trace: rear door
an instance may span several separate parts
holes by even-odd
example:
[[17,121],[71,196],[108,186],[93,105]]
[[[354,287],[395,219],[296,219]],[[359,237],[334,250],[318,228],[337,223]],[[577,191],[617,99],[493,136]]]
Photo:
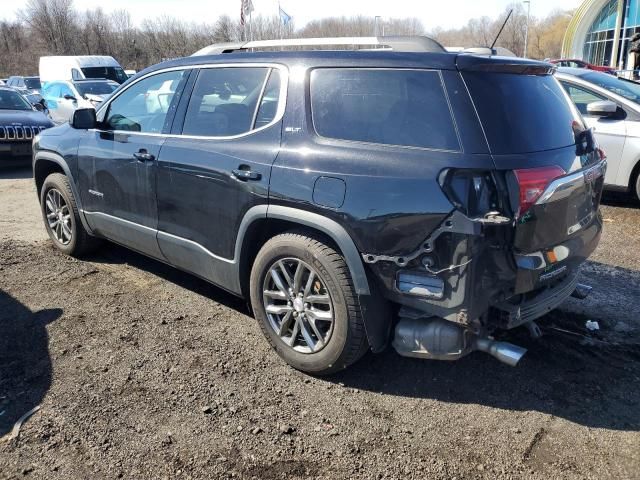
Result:
[[[165,141],[160,155],[158,175],[159,244],[165,257],[173,264],[223,286],[230,288],[221,272],[225,265],[233,261],[238,230],[244,215],[252,206],[267,203],[271,167],[279,151],[281,138],[281,125],[286,87],[286,70],[277,66],[265,65],[202,68],[198,73],[190,98],[184,98],[178,110],[183,112],[181,118],[176,120],[172,135]],[[154,102],[164,101],[160,95]]]
[[605,178],[605,184],[615,184],[617,175],[624,149],[627,132],[626,120],[623,118],[606,118],[590,115],[587,111],[587,105],[593,102],[610,99],[602,95],[582,86],[566,80],[561,80],[561,83],[582,115],[588,128],[593,128],[597,139],[598,143],[605,153],[607,157],[608,166]]

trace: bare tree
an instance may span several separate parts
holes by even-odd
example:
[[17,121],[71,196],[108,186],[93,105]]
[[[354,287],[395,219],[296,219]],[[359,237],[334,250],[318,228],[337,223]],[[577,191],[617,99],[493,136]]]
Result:
[[[239,20],[225,15],[218,17],[214,24],[184,22],[172,17],[146,18],[139,27],[134,24],[127,10],[106,11],[100,8],[86,11],[76,11],[72,0],[27,0],[16,21],[0,21],[0,77],[15,74],[36,74],[40,56],[94,54],[112,55],[126,68],[140,69],[166,59],[189,55],[208,44],[240,40],[244,34]],[[515,10],[497,44],[523,55],[526,14],[521,4],[515,4],[496,17],[482,17],[471,19],[462,29],[437,29],[430,33],[444,45],[464,47],[490,45],[511,7]],[[263,39],[306,37],[373,36],[376,30],[375,18],[370,16],[332,17],[314,20],[298,30],[292,20],[284,25],[279,17],[254,15],[250,27],[253,39]],[[529,56],[536,58],[555,57],[559,55],[563,35],[571,14],[564,11],[557,11],[542,19],[531,18]],[[424,35],[424,27],[418,18],[380,18],[378,33],[389,35]]]

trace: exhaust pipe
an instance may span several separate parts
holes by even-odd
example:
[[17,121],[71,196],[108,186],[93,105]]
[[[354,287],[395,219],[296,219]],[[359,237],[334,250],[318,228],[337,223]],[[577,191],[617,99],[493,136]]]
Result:
[[516,366],[527,351],[523,348],[506,342],[496,341],[487,337],[480,337],[459,325],[436,317],[430,318],[401,318],[396,326],[393,342],[393,347],[400,355],[409,357],[442,360],[456,360],[476,350],[484,352],[511,366]]
[[513,367],[515,367],[527,351],[526,349],[507,342],[497,341],[487,338],[478,337],[475,341],[475,346],[477,350],[487,353],[502,362]]

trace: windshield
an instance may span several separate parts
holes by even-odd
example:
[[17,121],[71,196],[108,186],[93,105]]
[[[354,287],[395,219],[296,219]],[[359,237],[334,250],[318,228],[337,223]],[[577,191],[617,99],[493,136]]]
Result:
[[107,79],[112,80],[120,84],[124,83],[128,78],[123,69],[119,67],[87,67],[82,69],[85,78],[94,78]]
[[18,93],[10,90],[0,90],[0,110],[33,110],[32,106]]
[[559,148],[575,144],[574,129],[576,125],[582,128],[583,122],[579,113],[554,76],[548,75],[527,75],[483,72],[464,72],[464,76],[482,123],[493,154],[510,154],[534,152]]
[[114,82],[108,82],[97,81],[93,82],[80,82],[74,83],[74,86],[83,97],[88,94],[99,95],[108,95],[112,93],[119,85]]
[[25,86],[29,89],[37,90],[41,89],[41,83],[39,77],[25,77],[24,80]]
[[622,79],[606,74],[591,73],[582,76],[583,79],[597,85],[638,104],[640,104],[640,85],[628,80]]

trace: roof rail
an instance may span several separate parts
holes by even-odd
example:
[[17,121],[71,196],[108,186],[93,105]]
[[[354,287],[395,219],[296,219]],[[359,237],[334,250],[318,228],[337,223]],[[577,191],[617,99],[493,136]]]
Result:
[[211,55],[256,49],[268,49],[290,47],[350,46],[375,46],[402,52],[446,52],[445,48],[434,39],[424,36],[385,36],[377,37],[338,37],[316,38],[304,38],[272,40],[260,40],[244,42],[235,42],[216,44],[205,47],[196,52],[191,56]]

